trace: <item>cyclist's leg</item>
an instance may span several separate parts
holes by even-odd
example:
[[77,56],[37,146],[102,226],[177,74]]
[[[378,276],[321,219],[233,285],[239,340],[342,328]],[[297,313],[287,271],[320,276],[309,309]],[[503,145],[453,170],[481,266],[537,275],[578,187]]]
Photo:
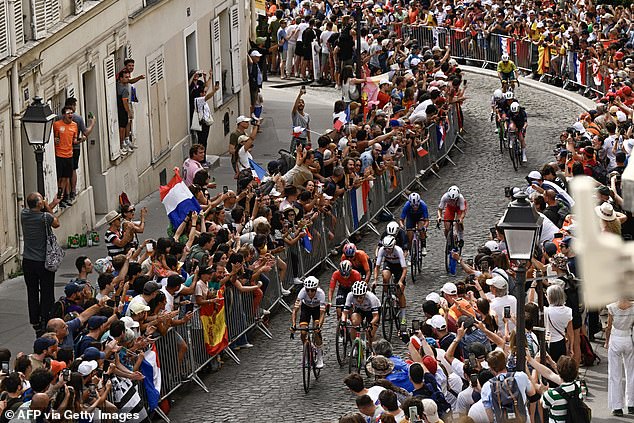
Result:
[[[322,324],[323,326],[323,322],[320,322],[320,313],[321,315],[320,307],[313,307],[311,310],[311,317],[313,321],[313,325],[318,325]],[[319,349],[321,349],[322,344],[323,346],[323,341],[321,331],[315,331],[315,336],[314,338],[315,342],[315,346]]]
[[342,310],[345,303],[346,297],[350,290],[339,286],[336,294],[335,301],[335,305],[337,316],[338,321],[342,320],[341,319]]
[[385,284],[389,283],[392,273],[388,264],[386,262],[386,266],[385,264],[382,272],[383,282]]
[[[312,315],[310,307],[306,306],[305,304],[301,304],[300,309],[300,323],[299,325],[300,329],[304,329],[308,328]],[[301,339],[304,344],[307,340],[307,332],[303,330],[300,333]]]
[[365,321],[368,326],[367,337],[368,346],[371,348],[373,340],[375,339],[377,328],[378,330],[378,325],[372,325],[373,313],[370,311],[363,311],[363,313],[362,320]]
[[427,234],[426,233],[425,222],[426,221],[422,220],[418,222],[417,223],[417,227],[420,231],[418,235],[420,239],[421,243],[422,250],[423,256],[427,254],[426,249],[427,244],[426,239]]
[[448,220],[452,220],[454,215],[452,209],[449,207],[445,207],[443,214],[444,224],[444,234],[446,239],[449,234],[449,233],[451,226],[451,222]]
[[[361,325],[362,317],[359,313],[361,312],[358,310],[353,310],[355,311],[351,314],[350,319],[352,326],[357,326]],[[351,328],[350,331],[351,339],[355,339],[357,332],[355,328]]]
[[403,273],[403,269],[398,263],[392,266],[393,279],[395,284],[397,288],[396,292],[399,303],[399,308],[398,317],[403,325],[406,320],[406,309],[405,286],[405,281],[398,283]]

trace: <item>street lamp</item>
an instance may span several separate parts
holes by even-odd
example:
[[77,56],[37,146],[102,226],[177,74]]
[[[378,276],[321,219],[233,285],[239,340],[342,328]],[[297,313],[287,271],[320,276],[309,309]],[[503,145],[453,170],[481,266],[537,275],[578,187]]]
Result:
[[516,296],[517,302],[516,325],[516,343],[517,347],[516,358],[516,369],[524,372],[526,359],[525,353],[526,345],[525,325],[526,271],[526,262],[533,258],[533,253],[541,232],[543,217],[538,214],[527,200],[527,195],[523,193],[517,193],[497,225],[503,231],[509,259],[519,262],[516,277]]
[[361,37],[362,11],[362,0],[353,0],[355,7],[356,33],[356,57],[357,61],[356,66],[356,78],[362,78],[362,69],[361,46]]
[[34,149],[37,168],[37,190],[43,197],[45,196],[44,187],[43,159],[46,143],[48,143],[53,123],[56,116],[47,104],[43,103],[42,98],[36,96],[27,108],[21,119],[23,131],[29,144]]

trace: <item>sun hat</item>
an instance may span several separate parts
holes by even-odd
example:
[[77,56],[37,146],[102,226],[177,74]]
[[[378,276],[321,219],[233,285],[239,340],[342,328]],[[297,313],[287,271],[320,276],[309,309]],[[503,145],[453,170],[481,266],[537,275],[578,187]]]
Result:
[[381,355],[376,355],[371,361],[366,364],[366,370],[371,374],[378,376],[385,376],[391,373],[394,368],[394,362],[391,360]]
[[111,224],[114,221],[122,217],[121,216],[117,211],[109,211],[105,218],[107,224]]
[[98,363],[93,360],[89,360],[91,361],[84,361],[80,363],[77,370],[83,376],[87,376],[91,374],[98,367]]
[[426,418],[429,423],[435,423],[441,420],[438,415],[437,404],[431,399],[426,398],[422,400],[424,412]]
[[613,207],[610,203],[606,202],[605,202],[600,205],[601,206],[596,206],[595,209],[595,213],[596,213],[598,217],[605,221],[612,221],[616,219],[616,215]]

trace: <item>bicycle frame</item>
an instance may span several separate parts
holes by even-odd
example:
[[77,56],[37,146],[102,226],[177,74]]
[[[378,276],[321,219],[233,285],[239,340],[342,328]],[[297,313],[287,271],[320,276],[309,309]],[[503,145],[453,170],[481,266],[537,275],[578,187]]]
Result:
[[[316,348],[314,340],[315,333],[321,330],[314,327],[313,325],[305,328],[301,327],[293,327],[293,329],[302,332],[306,332],[307,336],[303,343],[302,360],[302,371],[303,385],[305,393],[308,393],[310,386],[310,375],[312,370],[316,380],[320,374],[320,369],[317,369],[315,360],[316,352]],[[289,338],[294,339],[294,333],[292,332]]]
[[352,342],[349,358],[349,374],[356,370],[356,373],[360,373],[362,367],[365,368],[365,360],[367,344],[367,331],[371,329],[367,324],[362,323],[362,325],[355,326],[344,324],[346,331],[353,329],[357,332],[355,338]]

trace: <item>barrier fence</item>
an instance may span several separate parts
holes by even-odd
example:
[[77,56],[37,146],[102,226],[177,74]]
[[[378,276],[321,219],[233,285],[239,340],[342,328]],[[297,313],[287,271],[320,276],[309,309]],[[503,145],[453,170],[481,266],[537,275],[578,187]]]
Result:
[[[368,229],[377,232],[372,223],[382,213],[388,212],[387,206],[397,201],[413,187],[425,188],[421,180],[431,174],[437,176],[435,169],[447,163],[453,164],[449,154],[456,146],[460,131],[457,106],[451,106],[440,124],[433,124],[426,128],[425,138],[407,145],[393,167],[366,185],[347,192],[331,204],[331,211],[320,213],[308,229],[311,239],[311,249],[304,243],[290,244],[280,256],[276,266],[260,278],[265,281],[261,289],[248,286],[227,285],[221,293],[224,300],[224,309],[211,317],[213,328],[207,327],[201,322],[201,309],[195,310],[192,320],[183,325],[170,328],[165,335],[158,338],[154,344],[160,366],[161,381],[159,402],[166,399],[184,383],[194,382],[207,392],[207,388],[197,374],[223,351],[239,365],[240,361],[232,347],[250,332],[256,329],[272,339],[271,334],[263,323],[263,310],[271,311],[278,306],[291,311],[282,294],[283,289],[290,289],[305,276],[316,271],[322,266],[336,267],[339,258],[330,259],[352,235]],[[142,383],[135,384],[146,407],[154,411],[168,423],[170,417],[159,407],[150,407]],[[219,341],[218,332],[226,329],[226,341],[219,350],[213,350],[213,343]]]
[[580,52],[566,50],[559,46],[497,34],[487,34],[477,31],[465,31],[453,28],[418,26],[406,26],[399,23],[390,26],[394,31],[405,39],[409,38],[415,40],[423,47],[450,47],[452,57],[473,62],[483,67],[495,67],[505,52],[521,71],[528,73],[532,72],[540,76],[540,80],[553,79],[561,87],[578,89],[585,94],[604,94],[608,92],[615,76],[613,70],[601,65],[597,58],[584,58]]

